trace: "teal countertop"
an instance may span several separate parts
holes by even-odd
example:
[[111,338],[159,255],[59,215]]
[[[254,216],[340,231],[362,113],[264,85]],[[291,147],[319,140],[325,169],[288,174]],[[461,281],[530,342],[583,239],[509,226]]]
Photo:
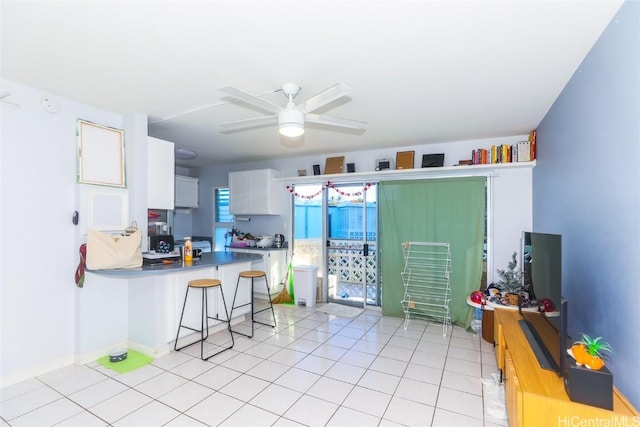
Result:
[[262,259],[262,255],[249,253],[241,253],[226,251],[218,251],[202,254],[200,259],[195,259],[192,263],[188,264],[178,261],[171,264],[162,264],[144,265],[140,267],[122,269],[100,270],[94,270],[86,269],[86,271],[96,274],[121,277],[132,276],[150,275],[172,273],[222,266],[242,262],[258,260]]

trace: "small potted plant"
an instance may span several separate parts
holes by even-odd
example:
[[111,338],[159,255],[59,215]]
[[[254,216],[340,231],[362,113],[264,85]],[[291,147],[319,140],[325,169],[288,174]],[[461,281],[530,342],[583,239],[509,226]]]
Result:
[[567,350],[567,353],[574,358],[577,365],[581,365],[592,370],[600,370],[605,365],[604,358],[605,357],[604,352],[614,353],[612,347],[600,337],[593,339],[589,336],[585,334],[581,334],[582,336],[581,340],[574,343],[571,348]]
[[517,254],[514,250],[511,261],[508,264],[507,269],[497,269],[497,272],[499,279],[495,284],[496,286],[506,298],[508,303],[512,305],[518,305],[519,297],[523,289],[523,282],[522,284],[523,273],[518,270]]

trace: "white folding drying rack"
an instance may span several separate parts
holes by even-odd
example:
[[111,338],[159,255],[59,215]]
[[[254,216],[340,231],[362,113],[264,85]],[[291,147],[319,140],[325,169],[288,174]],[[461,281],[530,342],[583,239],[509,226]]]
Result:
[[448,329],[451,325],[451,319],[449,305],[451,298],[450,280],[451,268],[451,257],[449,243],[425,242],[403,242],[402,247],[404,262],[404,269],[401,274],[404,285],[404,296],[401,302],[405,315],[404,329],[406,329],[411,317],[440,322],[443,324],[443,336],[446,336]]

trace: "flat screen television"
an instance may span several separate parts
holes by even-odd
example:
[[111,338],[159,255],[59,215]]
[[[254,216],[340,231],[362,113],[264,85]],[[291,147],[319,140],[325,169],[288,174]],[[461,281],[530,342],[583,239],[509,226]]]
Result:
[[522,259],[524,287],[533,303],[533,307],[537,304],[541,307],[540,301],[545,298],[549,298],[555,307],[554,312],[519,310],[522,317],[520,324],[539,363],[542,368],[556,371],[561,376],[569,340],[567,332],[567,302],[562,295],[562,252],[560,235],[532,232],[523,232],[522,239]]

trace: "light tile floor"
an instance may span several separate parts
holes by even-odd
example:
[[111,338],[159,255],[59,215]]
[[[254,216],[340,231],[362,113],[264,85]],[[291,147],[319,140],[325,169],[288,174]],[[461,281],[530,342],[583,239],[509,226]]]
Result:
[[[381,426],[478,427],[506,426],[508,421],[492,418],[484,412],[482,380],[497,372],[493,346],[456,325],[443,337],[441,325],[412,319],[405,330],[403,319],[383,317],[379,311],[367,310],[354,319],[325,314],[310,307],[276,305],[277,328],[257,325],[253,340],[237,336],[234,348],[205,361],[199,360],[199,346],[195,345],[155,360],[148,366],[127,374],[115,373],[94,362],[81,366],[69,366],[0,390],[0,426],[137,426]],[[216,333],[208,339],[213,342],[224,342],[224,333]],[[251,327],[246,323],[237,326],[246,330]]]

